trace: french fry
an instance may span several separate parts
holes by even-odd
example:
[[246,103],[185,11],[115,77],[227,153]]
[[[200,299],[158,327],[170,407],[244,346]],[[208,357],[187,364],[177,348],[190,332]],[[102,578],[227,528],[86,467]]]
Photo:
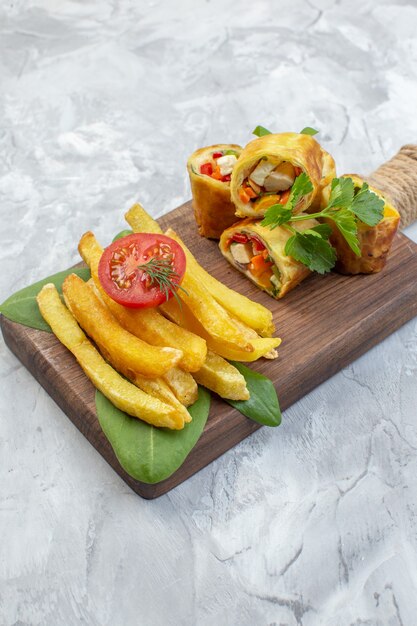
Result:
[[276,357],[276,352],[272,352],[281,342],[280,338],[266,338],[261,337],[250,339],[253,351],[249,352],[240,349],[234,344],[223,339],[219,339],[209,334],[199,321],[193,314],[183,301],[180,308],[176,300],[172,299],[160,306],[161,311],[172,321],[181,326],[186,328],[192,332],[198,334],[206,340],[209,349],[226,359],[247,362],[252,362],[264,356],[268,358]]
[[[249,341],[254,342],[258,346],[258,339],[264,339],[268,337],[259,337],[256,331],[255,331],[243,322],[231,316],[238,327],[248,339]],[[276,349],[271,349],[270,351],[262,355],[264,358],[273,360],[278,357],[278,353]],[[278,341],[276,344],[277,348],[281,343],[281,338],[273,338]]]
[[[177,292],[182,301],[199,321],[209,335],[218,341],[224,341],[235,346],[235,348],[250,354],[254,349],[252,344],[239,329],[227,312],[211,295],[205,288],[203,284],[190,272],[186,271],[181,285],[186,292]],[[199,333],[200,336],[205,337]]]
[[180,327],[168,320],[155,309],[130,309],[120,305],[110,298],[103,289],[98,278],[98,266],[103,250],[92,232],[87,232],[81,238],[78,248],[81,256],[91,270],[92,277],[102,299],[119,323],[129,332],[150,344],[161,347],[166,346],[181,350],[183,354],[178,364],[184,371],[195,372],[203,365],[207,352],[207,346],[205,340],[191,332]]
[[190,373],[184,371],[177,367],[175,367],[168,371],[163,377],[164,380],[168,385],[180,403],[187,407],[195,403],[198,397],[198,389],[197,384],[193,377]]
[[[232,310],[233,315],[239,319],[246,314],[241,311],[250,311],[253,315],[245,315],[254,324],[260,326],[265,335],[274,330],[272,323],[272,313],[264,307],[233,291],[209,275],[197,262],[185,245],[172,229],[169,229],[166,234],[176,240],[183,248],[187,258],[187,268],[181,284],[183,290],[177,293],[181,299],[189,308],[195,317],[215,341],[223,341],[230,344],[230,349],[247,352],[253,352],[252,343],[246,339],[227,311],[227,306],[222,306],[224,300]],[[126,213],[125,218],[134,232],[162,232],[158,224],[145,210],[141,205],[136,204]],[[221,293],[222,297],[215,298]]]
[[[176,391],[176,396],[168,385],[161,377],[153,380],[139,376],[132,377],[131,382],[150,395],[176,407],[183,412],[185,422],[191,421],[190,415],[184,407],[194,403],[198,393],[196,382],[213,391],[223,398],[230,398],[230,400],[248,400],[249,396],[245,380],[239,371],[219,355],[208,350],[205,361],[199,370],[191,376],[175,367],[167,373],[165,377]],[[91,277],[87,284],[101,297]],[[251,331],[256,335],[255,331]]]
[[[184,408],[184,406],[189,406],[197,400],[198,394],[197,386],[193,377],[187,372],[178,367],[174,367],[165,374],[166,381],[162,378],[152,379],[148,379],[140,375],[136,375],[130,380],[144,391],[159,398],[169,404],[180,407],[183,413],[186,422],[191,420],[189,413]],[[97,297],[101,297],[100,293],[91,278],[87,283],[92,290],[96,293]],[[176,328],[181,329],[175,325]]]
[[173,407],[178,414],[182,416],[185,423],[189,423],[192,419],[191,416],[185,407],[177,398],[167,383],[161,378],[153,379],[149,379],[139,375],[136,375],[131,382],[141,389],[141,390],[150,395]]
[[258,303],[229,288],[206,271],[198,262],[180,238],[173,229],[169,228],[165,234],[178,242],[182,247],[186,255],[187,263],[187,271],[193,274],[199,282],[201,282],[217,302],[223,306],[229,313],[239,320],[243,322],[262,336],[271,336],[275,330],[272,318],[272,313],[270,310]]
[[248,400],[250,396],[245,380],[241,373],[232,365],[220,356],[209,350],[204,364],[200,370],[193,375],[196,381],[200,384],[213,391],[223,398],[237,401],[242,400]]
[[104,357],[112,363],[115,368],[129,378],[136,373],[151,378],[156,378],[164,374],[178,363],[182,356],[182,352],[172,348],[163,348],[152,346],[123,329],[107,308],[86,283],[75,274],[70,274],[63,283],[63,293],[68,307],[83,329],[96,343]]
[[158,233],[162,234],[162,230],[156,220],[151,217],[139,203],[136,203],[129,209],[125,215],[125,219],[131,227],[134,232],[154,233]]
[[42,315],[60,341],[71,351],[90,380],[116,407],[129,414],[155,426],[173,429],[182,429],[184,425],[184,418],[175,408],[145,393],[118,374],[102,357],[87,338],[70,312],[62,302],[57,290],[53,284],[49,283],[43,287],[37,297],[37,301]]

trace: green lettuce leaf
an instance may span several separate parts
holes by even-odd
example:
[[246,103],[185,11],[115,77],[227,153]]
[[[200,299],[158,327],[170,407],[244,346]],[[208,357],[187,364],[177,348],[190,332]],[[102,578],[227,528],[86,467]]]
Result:
[[122,238],[131,234],[133,234],[133,230],[129,229],[126,229],[121,231],[113,238],[112,242],[114,242]]
[[97,413],[100,424],[115,453],[123,469],[136,480],[150,484],[155,484],[171,476],[182,464],[197,442],[203,431],[209,414],[211,397],[208,391],[199,386],[198,399],[188,410],[192,417],[192,421],[179,431],[155,427],[128,415],[115,407],[101,392],[97,391],[95,396]]
[[244,377],[250,394],[250,399],[245,401],[239,401],[225,400],[242,414],[258,423],[268,426],[279,426],[281,422],[281,412],[277,395],[275,388],[271,380],[265,376],[251,369],[239,362],[230,361],[236,367]]
[[35,329],[52,332],[50,328],[41,315],[36,301],[36,297],[43,286],[48,283],[53,283],[61,294],[62,292],[62,284],[65,278],[70,274],[75,273],[86,282],[90,277],[90,269],[84,268],[71,268],[57,273],[22,289],[12,295],[0,305],[0,313],[10,320]]

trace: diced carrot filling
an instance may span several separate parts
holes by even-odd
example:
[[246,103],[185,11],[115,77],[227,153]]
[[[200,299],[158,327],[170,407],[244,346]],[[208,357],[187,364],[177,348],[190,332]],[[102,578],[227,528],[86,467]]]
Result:
[[246,192],[246,191],[242,186],[239,190],[239,197],[242,202],[247,203],[250,201],[250,197]]
[[217,180],[222,180],[222,175],[220,171],[220,167],[218,166],[216,166],[211,175],[211,177]]
[[270,271],[273,264],[271,261],[267,261],[265,257],[264,252],[256,255],[252,257],[251,262],[249,266],[251,273],[256,277],[258,277],[265,273],[265,272]]
[[[247,257],[251,260],[247,262],[243,261],[240,249],[238,257],[237,252],[232,251],[233,258],[238,262],[239,266],[244,266],[256,280],[258,284],[270,292],[273,288],[272,279],[274,273],[273,269],[274,263],[271,258],[268,250],[262,241],[256,236],[249,235],[243,232],[241,233],[234,233],[227,243],[229,247],[233,244],[240,244],[240,247],[247,246],[251,243],[252,250]],[[243,251],[243,256],[247,255],[247,251]]]
[[245,191],[247,195],[248,195],[250,199],[256,198],[259,195],[249,186],[245,188]]

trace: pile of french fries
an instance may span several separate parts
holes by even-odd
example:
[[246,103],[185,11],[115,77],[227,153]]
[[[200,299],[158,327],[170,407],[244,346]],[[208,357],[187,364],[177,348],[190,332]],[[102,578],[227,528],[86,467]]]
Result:
[[[244,376],[225,359],[250,362],[262,357],[276,359],[280,339],[272,336],[274,329],[271,312],[263,306],[228,288],[203,269],[175,232],[169,228],[165,234],[178,242],[186,253],[187,265],[182,284],[184,290],[177,291],[181,304],[173,297],[158,308],[138,309],[127,308],[113,301],[103,289],[98,277],[98,266],[103,250],[91,231],[83,234],[78,247],[81,257],[91,270],[91,278],[87,283],[75,274],[68,275],[63,284],[64,305],[55,286],[51,283],[44,286],[38,295],[37,300],[42,315],[56,336],[73,354],[94,385],[118,408],[155,426],[181,430],[192,418],[186,408],[196,401],[200,384],[229,400],[248,400],[249,395]],[[137,203],[126,213],[125,218],[134,232],[161,233],[160,225]]]

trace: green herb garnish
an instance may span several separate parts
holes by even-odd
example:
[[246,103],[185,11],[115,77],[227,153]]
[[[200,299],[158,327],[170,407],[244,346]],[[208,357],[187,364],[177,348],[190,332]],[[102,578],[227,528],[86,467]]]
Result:
[[372,227],[379,223],[383,217],[384,203],[376,194],[369,190],[368,184],[366,182],[355,195],[350,209],[355,213],[356,217],[366,224]]
[[336,254],[335,250],[330,244],[327,238],[323,237],[318,233],[314,233],[310,231],[299,232],[294,229],[294,234],[288,240],[285,247],[285,254],[304,264],[311,270],[323,274],[329,271],[334,267],[336,260]]
[[258,125],[251,133],[259,137],[261,137],[269,134],[273,134],[269,130],[262,126]]
[[318,134],[319,131],[311,127],[309,127],[307,126],[300,131],[300,134],[303,134],[313,136],[317,134]]
[[321,224],[301,232],[297,231],[292,224],[297,222],[315,218],[326,218],[332,220],[350,247],[357,256],[362,255],[357,234],[357,219],[370,226],[375,226],[383,219],[384,201],[369,189],[365,182],[360,190],[356,190],[352,179],[348,177],[336,178],[332,180],[330,196],[327,206],[318,212],[307,215],[294,215],[293,211],[301,197],[311,192],[313,188],[310,180],[306,173],[302,173],[294,182],[289,198],[285,205],[276,204],[269,207],[261,224],[272,229],[278,226],[285,226],[292,234],[286,244],[285,253],[307,266],[311,270],[322,274],[331,270],[336,261],[335,251],[328,240],[332,229],[326,224]]
[[181,302],[177,292],[177,290],[181,290],[187,295],[188,295],[187,291],[180,285],[178,281],[180,277],[178,273],[173,269],[172,263],[173,259],[171,254],[165,258],[151,258],[146,263],[138,265],[137,269],[143,271],[142,280],[146,281],[148,287],[157,286],[161,292],[163,292],[167,302],[171,293],[176,299],[179,305],[181,306]]
[[261,223],[262,226],[268,226],[272,229],[291,220],[293,210],[296,206],[301,198],[313,191],[313,186],[307,174],[302,172],[295,180],[292,186],[290,194],[287,201],[284,205],[280,204],[275,204],[268,208],[264,218]]
[[[258,125],[251,133],[259,137],[261,137],[270,134],[272,134],[272,131],[270,131],[264,127],[260,125]],[[307,127],[309,126],[303,128],[300,132],[300,134],[303,134],[312,136],[317,135],[319,131],[311,127]]]

